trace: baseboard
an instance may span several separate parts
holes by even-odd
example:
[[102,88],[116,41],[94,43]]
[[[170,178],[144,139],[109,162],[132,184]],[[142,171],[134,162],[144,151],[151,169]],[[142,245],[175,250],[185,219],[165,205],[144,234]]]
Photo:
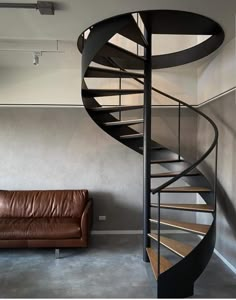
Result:
[[214,252],[222,261],[235,275],[236,273],[236,269],[223,255],[222,256],[218,250],[214,249]]
[[94,230],[90,232],[92,233],[90,234],[95,235],[140,235],[144,232],[141,230]]
[[[90,234],[95,235],[139,235],[143,234],[143,231],[141,230],[94,230],[90,232],[92,233]],[[162,233],[165,234],[190,234],[187,232],[185,232],[177,230],[162,230]]]

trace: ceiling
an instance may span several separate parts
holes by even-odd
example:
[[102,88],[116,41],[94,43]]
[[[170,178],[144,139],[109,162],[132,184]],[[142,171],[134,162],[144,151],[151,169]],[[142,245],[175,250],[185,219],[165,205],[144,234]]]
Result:
[[[0,52],[0,66],[5,67],[13,65],[18,66],[25,65],[25,61],[28,61],[30,55],[30,66],[32,63],[31,58],[32,52],[25,51],[21,52],[24,47],[24,42],[28,44],[31,39],[33,43],[39,44],[38,39],[41,43],[44,47],[47,41],[68,41],[70,45],[61,49],[66,58],[65,59],[69,67],[73,67],[73,59],[77,57],[76,48],[76,42],[79,35],[87,28],[99,21],[112,16],[128,12],[132,12],[141,10],[164,9],[171,9],[187,11],[198,13],[211,18],[220,24],[226,33],[225,44],[235,36],[235,26],[236,0],[138,0],[65,0],[63,1],[54,1],[56,10],[54,16],[46,16],[40,15],[36,10],[12,9],[0,8],[0,50],[5,50]],[[21,45],[22,50],[12,51],[6,51],[9,49],[1,49],[1,43],[7,40],[17,40]],[[61,58],[62,53],[55,54],[49,53],[48,64],[53,61],[52,56],[56,57],[57,65]],[[1,2],[18,3],[29,3],[36,2],[36,0],[6,0]],[[40,50],[41,46],[37,46],[36,50]],[[57,51],[57,49],[50,49],[48,51]],[[61,65],[65,67],[65,63]]]

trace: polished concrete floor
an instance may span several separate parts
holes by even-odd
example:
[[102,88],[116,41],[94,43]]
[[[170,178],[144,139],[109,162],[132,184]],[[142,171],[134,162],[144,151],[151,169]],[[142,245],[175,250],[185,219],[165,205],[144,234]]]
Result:
[[[91,244],[89,249],[66,249],[61,251],[61,258],[56,260],[54,257],[54,251],[50,249],[36,249],[32,250],[22,249],[0,250],[0,297],[3,298],[155,298],[156,294],[156,283],[153,278],[150,266],[142,261],[142,240],[140,236],[116,235],[110,235],[104,236],[101,235],[97,236],[92,236]],[[229,298],[236,297],[236,276],[214,255],[212,260],[205,271],[195,285],[195,297],[200,298],[217,297]],[[189,236],[183,234],[180,239],[189,238]]]

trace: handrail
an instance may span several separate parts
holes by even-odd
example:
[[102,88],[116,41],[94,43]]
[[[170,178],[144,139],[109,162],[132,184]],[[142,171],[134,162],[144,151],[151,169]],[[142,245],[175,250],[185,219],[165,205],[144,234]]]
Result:
[[188,104],[178,99],[159,90],[155,88],[152,88],[153,90],[162,95],[187,107],[203,117],[211,124],[214,130],[215,134],[214,140],[208,150],[194,163],[189,167],[173,178],[168,181],[157,188],[152,190],[152,194],[155,194],[159,192],[163,189],[165,188],[190,172],[200,164],[205,158],[209,156],[209,155],[213,150],[217,144],[219,135],[218,130],[216,125],[207,115]]
[[[164,96],[174,101],[179,103],[179,105],[182,105],[187,107],[198,114],[205,118],[212,126],[214,130],[215,134],[214,140],[208,150],[194,163],[189,167],[180,173],[157,188],[156,188],[152,190],[152,194],[155,194],[159,192],[171,184],[175,182],[190,172],[200,164],[213,150],[217,144],[219,135],[218,130],[216,125],[207,115],[190,105],[186,103],[181,100],[153,87],[151,89],[159,94]],[[110,59],[116,66],[122,70],[122,71],[127,72],[127,70],[118,65],[111,57]],[[132,76],[129,76],[139,83],[143,84],[145,83],[141,80],[137,78],[133,78]]]

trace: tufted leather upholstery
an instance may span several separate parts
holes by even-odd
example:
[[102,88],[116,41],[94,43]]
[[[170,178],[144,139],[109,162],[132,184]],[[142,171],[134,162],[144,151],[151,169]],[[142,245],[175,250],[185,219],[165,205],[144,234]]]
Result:
[[[17,247],[26,247],[34,247],[32,246],[52,247],[55,243],[55,247],[69,247],[87,246],[91,219],[91,200],[88,199],[88,190],[63,190],[61,191],[0,191],[0,247],[5,247],[13,245]],[[39,243],[32,242],[38,240]]]
[[31,217],[75,217],[80,218],[87,202],[88,198],[88,190],[62,190],[60,191],[0,191],[0,218],[3,217],[5,218],[10,217]]

